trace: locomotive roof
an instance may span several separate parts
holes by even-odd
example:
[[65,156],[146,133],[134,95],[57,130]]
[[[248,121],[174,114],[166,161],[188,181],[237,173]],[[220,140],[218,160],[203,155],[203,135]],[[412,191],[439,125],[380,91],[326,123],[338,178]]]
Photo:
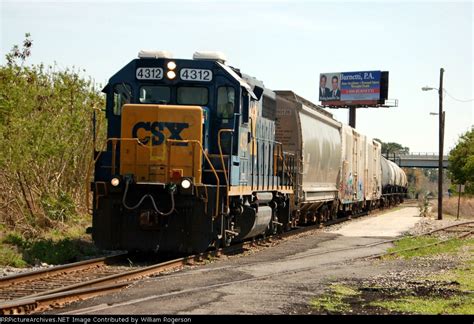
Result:
[[129,62],[113,75],[110,78],[107,85],[103,90],[103,93],[107,91],[108,84],[118,81],[119,82],[123,82],[124,79],[135,79],[135,70],[137,66],[141,62],[156,62],[156,66],[164,66],[165,62],[171,61],[182,62],[186,62],[189,66],[199,68],[211,68],[216,67],[220,68],[224,71],[233,79],[239,83],[241,87],[245,88],[250,95],[255,99],[257,98],[248,82],[237,73],[233,68],[218,61],[212,60],[197,60],[166,58],[159,57],[161,58],[140,58],[134,59]]

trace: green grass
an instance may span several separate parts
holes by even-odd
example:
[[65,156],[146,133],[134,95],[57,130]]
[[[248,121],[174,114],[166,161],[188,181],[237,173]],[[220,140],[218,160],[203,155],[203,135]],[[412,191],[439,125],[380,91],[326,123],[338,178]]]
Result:
[[[405,296],[395,300],[372,302],[370,305],[384,308],[388,310],[407,313],[426,314],[466,314],[470,315],[474,314],[474,273],[474,259],[471,252],[470,259],[454,269],[445,272],[441,274],[436,274],[426,278],[420,278],[429,281],[439,281],[450,282],[459,284],[458,288],[459,294],[449,297],[445,297]],[[457,239],[440,245],[415,251],[401,252],[399,254],[408,258],[415,256],[424,256],[432,254],[457,252],[461,247],[466,246],[472,252],[474,245],[474,239],[461,240]],[[400,241],[394,249],[400,249],[436,242],[437,238],[425,238],[427,237],[413,238],[410,237]]]
[[322,296],[315,298],[311,300],[310,305],[320,311],[325,311],[333,313],[341,313],[345,312],[350,311],[351,307],[344,299],[352,297],[359,295],[360,293],[347,286],[340,284],[334,284],[330,286],[330,291]]
[[408,296],[397,300],[372,302],[368,305],[372,306],[381,307],[393,311],[406,313],[425,314],[458,314],[460,315],[465,314],[470,315],[474,314],[474,297],[473,293],[468,295],[463,295],[446,298],[432,298]]
[[91,256],[97,254],[98,252],[93,245],[79,240],[74,240],[67,238],[56,241],[51,239],[35,241],[30,243],[23,251],[23,256],[26,261],[31,264],[39,262],[44,262],[50,264],[60,264],[74,262],[85,256]]
[[41,237],[31,238],[26,238],[18,232],[12,231],[8,232],[4,231],[1,236],[3,238],[0,242],[0,266],[7,266],[22,267],[39,263],[56,264],[62,264],[77,261],[87,256],[91,256],[99,254],[100,252],[87,237],[84,232],[84,227],[80,224],[75,224],[60,229],[53,229],[42,234]]
[[9,245],[0,243],[0,265],[4,266],[8,266],[20,268],[24,267],[28,264],[23,259],[21,253],[18,253],[15,248]]
[[397,252],[396,255],[401,257],[408,258],[433,255],[437,254],[448,253],[453,253],[458,251],[462,247],[466,245],[469,246],[474,246],[474,239],[454,239],[447,242],[418,249],[406,251],[401,251],[403,250],[435,243],[442,241],[435,237],[428,237],[424,236],[420,237],[413,237],[409,236],[402,239],[394,243],[394,247],[388,250],[388,252]]
[[474,259],[472,259],[456,269],[445,272],[445,273],[434,275],[428,278],[428,280],[436,281],[457,282],[459,285],[459,289],[463,291],[474,291]]
[[418,296],[413,290],[394,295],[383,291],[383,284],[374,302],[374,296],[356,288],[352,288],[341,284],[332,284],[326,293],[316,298],[312,299],[310,303],[312,307],[321,312],[336,313],[348,313],[359,310],[361,306],[370,312],[380,313],[380,307],[389,312],[416,314],[474,314],[474,258],[472,252],[474,248],[474,239],[455,239],[440,244],[409,251],[401,251],[403,250],[435,243],[442,242],[438,237],[416,237],[408,236],[396,242],[394,247],[388,252],[396,252],[396,257],[410,258],[422,256],[428,258],[435,255],[456,254],[460,252],[463,257],[467,255],[469,260],[463,262],[455,269],[449,270],[439,274],[432,275],[418,279],[422,281],[443,282],[441,287],[445,287],[447,283],[452,283],[450,293],[442,295],[435,290]]

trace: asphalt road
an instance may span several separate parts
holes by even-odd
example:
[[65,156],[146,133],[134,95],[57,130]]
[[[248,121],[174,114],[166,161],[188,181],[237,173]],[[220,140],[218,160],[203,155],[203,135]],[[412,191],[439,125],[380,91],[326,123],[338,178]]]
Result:
[[145,279],[118,293],[79,302],[53,312],[60,314],[283,314],[290,313],[295,306],[307,305],[312,298],[323,292],[327,282],[347,278],[364,278],[390,271],[386,264],[363,258],[385,251],[392,244],[386,243],[372,245],[398,236],[409,230],[419,220],[417,207],[407,207],[376,216],[371,216],[347,222],[327,231],[317,231],[311,235],[306,235],[282,242],[276,246],[240,256],[235,256],[208,264],[195,267],[190,267],[173,274]]

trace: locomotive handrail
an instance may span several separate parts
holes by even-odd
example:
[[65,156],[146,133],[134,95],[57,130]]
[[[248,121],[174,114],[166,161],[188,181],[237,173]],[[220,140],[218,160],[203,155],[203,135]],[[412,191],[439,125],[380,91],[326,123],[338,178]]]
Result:
[[[229,180],[227,175],[227,171],[225,165],[223,156],[222,152],[221,139],[221,134],[224,132],[232,133],[234,131],[231,129],[220,129],[218,132],[218,145],[221,163],[223,168],[225,181],[226,181],[226,200],[225,211],[228,212],[229,210]],[[229,155],[229,161],[231,160],[232,154],[232,148],[231,146],[231,151]]]
[[[145,145],[137,138],[107,138],[105,141],[105,148],[106,150],[107,143],[112,140],[113,145],[112,168],[112,174],[115,173],[116,146],[118,141],[134,141],[138,143],[139,145],[148,149],[152,149],[151,148]],[[107,151],[99,151],[96,157],[92,160],[91,161],[87,170],[86,177],[86,207],[88,211],[90,206],[90,205],[88,197],[89,193],[89,182],[91,170],[92,165],[95,165],[102,153]]]
[[198,144],[201,151],[204,156],[209,164],[216,178],[217,185],[216,196],[216,209],[215,216],[213,216],[213,218],[217,218],[219,214],[219,201],[220,183],[219,178],[215,169],[207,154],[204,150],[200,141],[196,140],[184,140],[166,139],[167,143],[185,143]]

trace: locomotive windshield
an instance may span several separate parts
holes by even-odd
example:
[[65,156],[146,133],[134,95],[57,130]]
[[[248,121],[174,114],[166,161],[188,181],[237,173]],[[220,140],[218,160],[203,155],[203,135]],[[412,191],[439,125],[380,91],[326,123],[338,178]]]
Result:
[[130,85],[124,83],[115,85],[114,90],[114,102],[113,111],[115,115],[121,115],[122,106],[125,104],[130,103],[132,98]]
[[140,95],[139,102],[145,104],[166,104],[170,102],[171,96],[171,91],[169,87],[165,86],[141,86],[140,89]]
[[235,91],[233,87],[226,86],[222,86],[218,88],[217,103],[217,117],[223,119],[228,119],[232,118],[234,113],[235,97]]
[[183,86],[177,88],[177,103],[184,105],[208,105],[208,89],[205,87],[191,87]]

